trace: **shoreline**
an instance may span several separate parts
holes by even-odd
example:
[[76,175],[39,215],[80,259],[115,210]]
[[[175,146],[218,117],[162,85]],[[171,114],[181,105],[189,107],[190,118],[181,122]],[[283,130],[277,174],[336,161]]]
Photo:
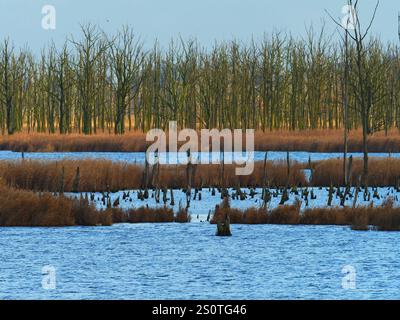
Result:
[[[10,150],[16,152],[145,152],[152,142],[146,142],[146,137],[145,133],[137,131],[132,132],[121,135],[102,133],[90,135],[86,135],[73,133],[64,135],[40,133],[33,132],[29,133],[22,132],[11,135],[4,135],[0,136],[0,150]],[[267,132],[255,131],[255,151],[294,151],[317,152],[343,152],[343,130],[337,129],[318,129],[312,130],[297,131],[279,130]],[[399,130],[391,129],[386,136],[381,132],[368,137],[368,148],[370,153],[393,153],[400,152],[400,135]],[[362,152],[362,134],[360,130],[354,130],[349,133],[348,152]]]

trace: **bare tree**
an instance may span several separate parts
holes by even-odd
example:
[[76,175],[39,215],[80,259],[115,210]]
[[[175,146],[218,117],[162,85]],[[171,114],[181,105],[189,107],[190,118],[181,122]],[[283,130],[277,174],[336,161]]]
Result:
[[118,35],[116,39],[111,40],[109,46],[110,46],[111,66],[113,73],[112,82],[115,93],[116,104],[114,129],[116,134],[123,134],[125,130],[124,120],[126,115],[126,110],[130,102],[128,98],[133,99],[138,93],[142,79],[141,68],[144,60],[144,56],[141,43],[135,39],[133,31],[127,27],[124,27],[122,31]]
[[47,67],[51,75],[51,83],[49,93],[54,100],[57,107],[59,131],[61,135],[68,132],[69,124],[69,112],[67,104],[67,96],[72,85],[70,77],[70,56],[66,42],[60,51],[58,51],[53,43],[53,49],[52,49],[48,58],[49,61]]
[[83,39],[80,41],[70,40],[75,45],[78,52],[78,60],[75,67],[77,84],[80,96],[83,116],[83,134],[89,134],[92,132],[92,125],[94,105],[94,98],[96,94],[95,77],[95,70],[97,61],[101,58],[103,53],[108,49],[108,43],[103,39],[102,34],[95,26],[90,24],[82,27],[81,28],[83,35]]
[[[9,39],[5,39],[0,51],[0,77],[1,81],[0,96],[0,102],[5,106],[6,120],[6,125],[8,134],[13,134],[16,129],[16,125],[17,121],[16,116],[16,96],[22,86],[24,74],[26,70],[25,59],[25,54],[21,51],[19,55],[14,55],[14,48],[10,43]],[[22,121],[21,118],[18,122]]]
[[350,15],[352,22],[352,29],[347,25],[343,26],[340,22],[331,17],[336,24],[345,31],[345,33],[353,42],[355,46],[355,51],[354,59],[350,63],[350,68],[355,70],[356,80],[353,85],[356,90],[356,95],[362,124],[363,158],[363,182],[364,186],[368,186],[368,146],[367,139],[370,132],[369,122],[372,105],[372,99],[370,79],[370,75],[366,66],[366,56],[368,49],[364,42],[373,24],[379,4],[379,0],[378,0],[374,9],[373,14],[365,30],[362,30],[361,23],[359,17],[359,0],[348,0],[348,5],[350,9]]

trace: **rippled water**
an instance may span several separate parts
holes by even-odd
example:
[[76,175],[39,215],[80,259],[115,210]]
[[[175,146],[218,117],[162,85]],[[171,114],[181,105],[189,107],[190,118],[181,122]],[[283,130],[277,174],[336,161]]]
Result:
[[[70,159],[105,159],[115,161],[122,161],[130,163],[144,163],[145,159],[145,152],[56,152],[24,153],[24,154],[25,159],[51,160]],[[290,159],[300,162],[307,162],[309,158],[313,161],[335,158],[340,158],[344,155],[341,153],[321,153],[299,152],[290,152]],[[6,151],[0,151],[0,160],[6,160],[21,159],[22,154],[18,152]],[[287,153],[285,152],[268,152],[268,160],[282,160],[286,159]],[[181,163],[188,158],[185,153],[178,153],[175,157],[171,157],[170,163],[176,163],[177,157]],[[264,160],[265,152],[258,152],[254,152],[254,160],[259,161]],[[200,153],[193,153],[193,159],[203,159],[200,157],[210,158],[211,160],[212,154],[205,155]],[[370,153],[370,157],[388,157],[389,153]],[[362,157],[362,153],[349,153],[349,156],[353,154],[353,157]],[[400,153],[393,153],[389,155],[394,158],[400,158]]]
[[[236,225],[232,226],[233,237],[221,238],[214,235],[216,227],[205,223],[187,224],[124,224],[105,227],[37,228],[0,228],[1,261],[0,270],[0,299],[198,299],[396,299],[400,299],[400,260],[399,233],[379,232],[355,232],[346,227],[310,226]],[[50,265],[56,268],[56,290],[46,290],[42,288],[42,266]],[[342,282],[345,275],[341,269],[346,265],[352,265],[356,271],[356,289],[343,289]]]

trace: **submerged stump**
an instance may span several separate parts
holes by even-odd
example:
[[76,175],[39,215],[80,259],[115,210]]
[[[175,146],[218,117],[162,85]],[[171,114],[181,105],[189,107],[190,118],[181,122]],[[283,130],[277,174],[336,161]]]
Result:
[[228,214],[226,214],[225,219],[222,221],[218,221],[217,224],[217,231],[216,236],[231,236],[230,223],[230,219]]

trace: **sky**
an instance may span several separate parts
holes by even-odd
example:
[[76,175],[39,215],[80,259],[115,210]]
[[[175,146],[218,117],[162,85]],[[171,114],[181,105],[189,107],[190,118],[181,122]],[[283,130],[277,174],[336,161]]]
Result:
[[[69,35],[79,39],[81,24],[94,23],[108,33],[114,33],[124,25],[130,25],[140,37],[146,46],[152,46],[156,38],[163,47],[167,46],[171,39],[181,37],[185,39],[196,38],[202,46],[210,47],[217,41],[228,41],[234,39],[245,42],[255,39],[261,39],[263,35],[278,31],[290,33],[297,37],[306,37],[306,27],[312,26],[318,31],[325,22],[327,33],[335,35],[336,27],[324,10],[328,10],[334,17],[343,18],[342,8],[347,0],[148,0],[0,0],[0,39],[10,38],[16,47],[27,46],[37,52],[52,41],[60,46]],[[400,4],[400,0],[380,0],[380,6],[371,32],[385,41],[399,41],[397,20]],[[372,13],[377,0],[360,0],[361,20],[366,24]],[[42,7],[50,4],[55,10],[55,29],[44,29],[42,23],[48,12],[42,13]],[[49,27],[48,19],[45,19],[45,26]]]

